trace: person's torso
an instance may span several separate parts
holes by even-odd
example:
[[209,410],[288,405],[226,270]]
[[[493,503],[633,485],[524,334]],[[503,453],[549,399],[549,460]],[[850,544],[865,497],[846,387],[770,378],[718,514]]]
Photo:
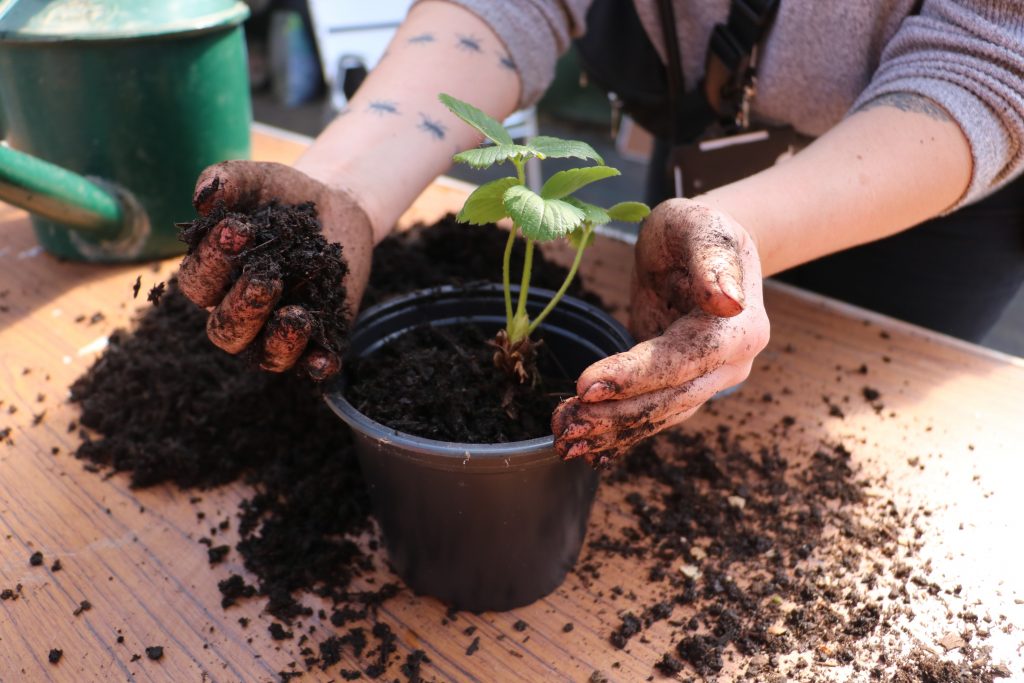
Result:
[[[788,123],[805,135],[818,136],[839,122],[868,83],[878,65],[883,49],[915,4],[915,0],[781,0],[778,12],[759,57],[757,95],[751,107],[755,119],[770,123]],[[683,71],[687,89],[692,88],[702,79],[708,38],[714,25],[726,21],[731,0],[674,0]],[[657,0],[634,0],[638,15],[654,45],[664,58],[664,51]]]

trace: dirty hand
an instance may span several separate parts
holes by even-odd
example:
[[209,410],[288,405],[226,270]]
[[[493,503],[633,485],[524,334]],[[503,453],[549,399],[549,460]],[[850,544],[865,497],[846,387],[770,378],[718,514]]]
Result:
[[694,200],[674,199],[659,204],[645,222],[635,249],[631,316],[634,335],[643,341],[630,350],[590,365],[577,380],[577,396],[560,404],[551,420],[557,450],[565,459],[584,457],[589,464],[604,465],[649,435],[687,419],[715,394],[746,379],[756,355],[767,345],[770,324],[763,306],[760,261],[752,238],[743,227],[725,213]]
[[[307,347],[312,329],[310,317],[302,307],[293,305],[276,308],[282,289],[281,281],[251,280],[244,275],[229,288],[230,277],[238,256],[250,245],[246,227],[228,216],[216,225],[193,252],[183,260],[178,277],[180,290],[196,304],[212,309],[206,329],[212,343],[234,355],[252,344],[257,344],[262,368],[280,373],[299,363],[314,380],[324,379],[340,370],[340,358],[324,349]],[[289,204],[314,201],[327,239],[341,243],[350,270],[346,280],[349,309],[355,314],[369,275],[373,241],[370,223],[364,211],[344,190],[330,187],[296,169],[277,163],[241,161],[227,161],[206,168],[198,178],[193,199],[194,206],[201,215],[208,215],[220,202],[229,211],[248,211],[273,199]]]

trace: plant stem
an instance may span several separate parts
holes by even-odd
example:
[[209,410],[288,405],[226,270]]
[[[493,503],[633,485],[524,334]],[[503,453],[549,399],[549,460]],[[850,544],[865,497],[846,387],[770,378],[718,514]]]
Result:
[[525,172],[525,165],[521,158],[518,156],[512,160],[515,167],[516,167],[518,179],[520,185],[526,185]]
[[518,230],[517,226],[513,224],[511,228],[504,252],[503,261],[503,284],[506,318],[506,331],[511,332],[513,317],[513,312],[511,295],[510,274],[510,268],[511,256]]
[[527,332],[527,336],[533,333],[541,323],[555,307],[567,290],[575,276],[581,262],[583,251],[585,250],[588,239],[593,230],[593,225],[587,225],[585,232],[578,248],[569,272],[559,289],[541,312],[534,319],[529,326]]
[[[521,315],[524,308],[524,299],[521,292],[519,301],[517,303],[517,315],[513,314],[511,295],[510,270],[511,255],[519,227],[513,224],[506,246],[503,259],[503,284],[506,314],[506,332],[510,341],[517,341],[514,328],[514,320]],[[517,171],[518,184],[525,186],[525,164],[520,156],[516,156],[511,160]],[[523,274],[523,281],[528,284],[530,267],[532,262],[532,243],[528,239]]]
[[[515,318],[521,318],[526,316],[526,306],[529,289],[533,254],[535,241],[527,238],[523,267],[519,296]],[[514,342],[529,334],[525,331],[524,335],[516,335],[510,340]]]

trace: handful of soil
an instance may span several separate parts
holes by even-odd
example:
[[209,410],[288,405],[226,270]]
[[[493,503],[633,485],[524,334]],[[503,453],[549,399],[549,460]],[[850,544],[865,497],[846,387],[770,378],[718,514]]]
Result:
[[[315,205],[311,201],[291,207],[272,200],[249,213],[230,212],[221,203],[208,214],[188,223],[179,224],[179,238],[188,245],[189,257],[197,253],[203,240],[221,222],[227,220],[236,232],[242,234],[246,246],[229,259],[231,266],[228,289],[244,277],[250,282],[266,283],[269,288],[281,291],[275,307],[280,310],[296,305],[304,310],[311,325],[310,348],[318,347],[340,358],[346,347],[350,314],[344,280],[348,268],[339,243],[331,243],[323,236]],[[218,292],[213,298],[218,301],[225,292]]]

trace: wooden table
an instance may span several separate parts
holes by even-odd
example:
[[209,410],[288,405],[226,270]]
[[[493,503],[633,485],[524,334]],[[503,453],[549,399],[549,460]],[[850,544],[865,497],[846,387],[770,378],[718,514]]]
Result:
[[[67,387],[94,359],[107,333],[126,323],[140,302],[132,300],[131,285],[141,273],[143,292],[169,275],[176,262],[139,266],[104,267],[56,262],[37,248],[24,212],[0,205],[0,427],[11,427],[9,443],[0,443],[0,589],[21,585],[20,599],[0,601],[0,681],[270,681],[297,656],[269,640],[258,600],[226,613],[219,606],[218,579],[243,569],[235,556],[218,569],[209,568],[191,495],[167,486],[132,491],[124,476],[97,477],[71,456],[78,439],[66,429],[77,410],[66,403]],[[810,427],[789,436],[783,447],[796,458],[827,438],[858,443],[854,458],[866,471],[887,476],[887,496],[932,509],[925,548],[936,575],[960,583],[982,608],[1024,626],[1021,484],[1024,480],[1024,362],[816,296],[771,284],[766,290],[774,337],[743,389],[692,421],[694,427],[711,426],[721,419],[744,417],[747,430],[765,429],[788,413]],[[397,630],[402,651],[424,648],[433,662],[424,673],[439,680],[526,681],[585,680],[598,669],[621,681],[643,681],[669,643],[667,629],[653,628],[623,652],[606,645],[618,606],[594,596],[614,585],[643,590],[636,561],[609,561],[588,592],[574,575],[551,597],[512,613],[459,616],[482,637],[481,650],[470,660],[463,655],[470,639],[439,625],[446,609],[436,601],[403,594],[386,604],[381,616]],[[605,239],[586,259],[584,278],[623,314],[630,247]],[[869,364],[871,382],[897,417],[882,419],[860,399],[844,404],[845,420],[829,419],[822,409],[822,395],[857,395],[863,382],[852,369]],[[402,221],[431,220],[461,203],[465,187],[442,181],[429,189]],[[303,141],[257,131],[255,157],[291,162],[302,149]],[[203,493],[199,508],[216,520],[233,513],[246,489],[238,484]],[[991,635],[995,658],[1008,663],[1016,679],[1024,680],[1019,631]],[[593,527],[616,522],[623,491],[604,486],[595,505]],[[154,643],[166,647],[163,661],[130,660]],[[793,392],[774,403],[762,403],[762,393],[778,390],[782,382]],[[47,652],[57,646],[65,653],[59,667],[47,663]],[[528,641],[510,627],[520,618],[531,624]],[[44,567],[29,567],[28,557],[39,549],[47,559]],[[71,614],[84,598],[93,608],[76,617]],[[100,322],[75,321],[96,311],[106,316]],[[576,625],[570,639],[560,629],[569,620]],[[61,558],[62,572],[48,569],[53,558]],[[309,680],[339,680],[334,671]],[[243,615],[254,621],[246,630],[236,620]],[[920,613],[917,621],[926,627],[931,614]]]

